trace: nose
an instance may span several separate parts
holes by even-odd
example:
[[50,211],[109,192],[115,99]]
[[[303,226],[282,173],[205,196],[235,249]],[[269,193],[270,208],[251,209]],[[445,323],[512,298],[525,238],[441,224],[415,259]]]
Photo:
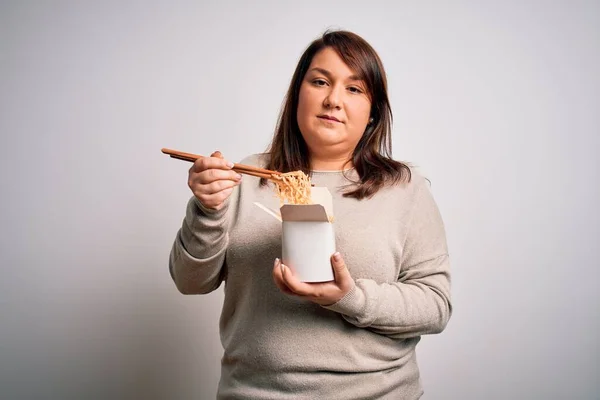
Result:
[[332,86],[327,94],[327,95],[324,100],[324,106],[327,108],[333,108],[340,109],[341,107],[341,97],[340,88],[336,87],[337,86]]

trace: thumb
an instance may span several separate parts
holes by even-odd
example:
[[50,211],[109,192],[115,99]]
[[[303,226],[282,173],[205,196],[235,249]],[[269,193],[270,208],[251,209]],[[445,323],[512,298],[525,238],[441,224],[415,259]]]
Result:
[[339,252],[335,252],[331,258],[331,262],[334,274],[335,280],[336,282],[341,283],[350,279],[351,279],[350,275],[342,256]]
[[222,160],[223,156],[221,152],[217,150],[218,151],[213,152],[210,156],[211,157],[221,158]]

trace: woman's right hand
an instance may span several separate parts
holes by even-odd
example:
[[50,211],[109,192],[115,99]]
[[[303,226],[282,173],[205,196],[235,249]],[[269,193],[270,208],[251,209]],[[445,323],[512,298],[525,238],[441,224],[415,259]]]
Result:
[[202,205],[209,209],[220,210],[223,206],[226,199],[231,195],[233,188],[241,182],[241,175],[232,170],[233,164],[224,159],[220,152],[216,151],[209,157],[203,157],[197,160],[189,170],[188,185],[196,198],[199,200]]

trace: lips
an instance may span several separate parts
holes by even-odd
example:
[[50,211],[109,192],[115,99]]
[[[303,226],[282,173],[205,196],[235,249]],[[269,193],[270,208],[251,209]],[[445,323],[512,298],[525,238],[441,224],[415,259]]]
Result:
[[319,115],[318,118],[319,118],[336,122],[342,122],[333,116],[325,115]]

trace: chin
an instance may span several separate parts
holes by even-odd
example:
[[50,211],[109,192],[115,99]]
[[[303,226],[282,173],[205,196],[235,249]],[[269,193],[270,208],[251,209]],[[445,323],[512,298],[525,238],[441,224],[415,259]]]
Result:
[[340,140],[339,136],[338,138],[325,137],[319,136],[321,137],[312,137],[311,140],[305,140],[308,145],[321,148],[322,147],[327,147],[338,146],[344,142]]
[[334,129],[329,129],[320,127],[317,129],[313,130],[306,136],[313,138],[313,141],[317,141],[331,143],[338,143],[345,140],[345,134],[339,131]]

